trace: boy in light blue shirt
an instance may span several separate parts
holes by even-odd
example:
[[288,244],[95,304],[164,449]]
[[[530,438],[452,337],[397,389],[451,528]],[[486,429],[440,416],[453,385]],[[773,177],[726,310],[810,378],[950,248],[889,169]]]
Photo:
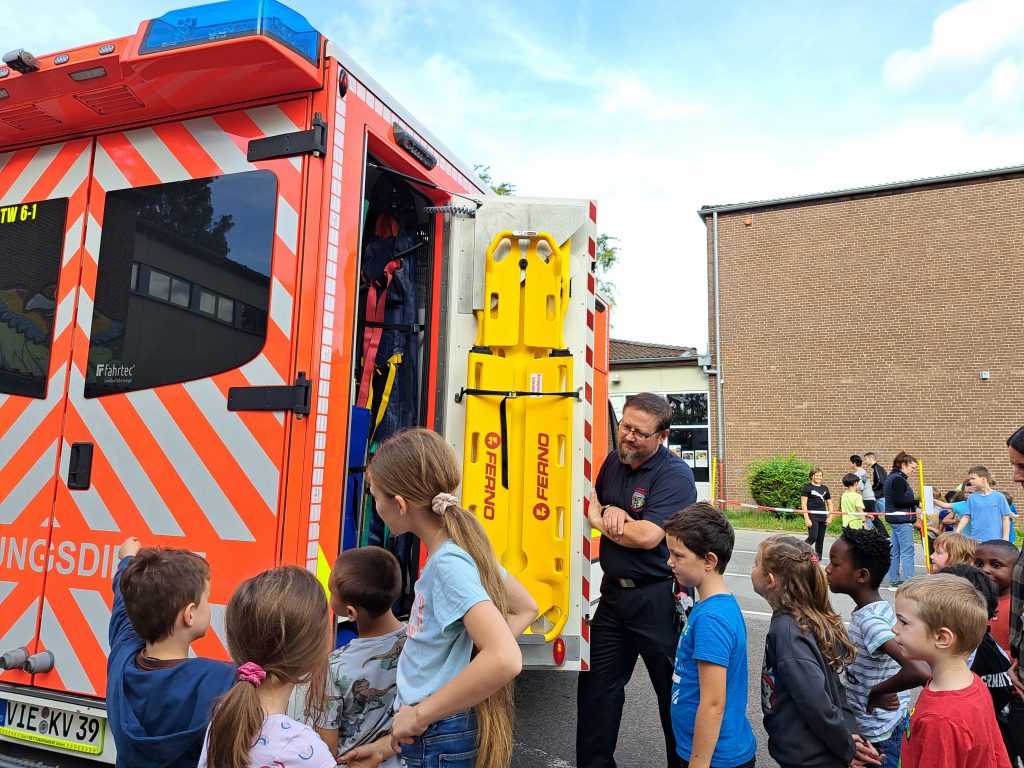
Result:
[[746,715],[748,675],[746,627],[738,603],[725,584],[724,573],[732,553],[735,537],[732,527],[723,514],[708,503],[699,502],[674,515],[665,525],[670,567],[680,586],[696,588],[698,598],[680,635],[673,678],[671,712],[677,750],[685,765],[706,766],[713,768],[747,768],[754,765],[756,741]]
[[968,473],[968,479],[974,492],[967,497],[966,510],[962,515],[956,530],[961,533],[967,527],[970,538],[980,541],[995,539],[1009,540],[1011,520],[1011,512],[1005,496],[991,489],[991,474],[986,468],[980,466],[971,468]]

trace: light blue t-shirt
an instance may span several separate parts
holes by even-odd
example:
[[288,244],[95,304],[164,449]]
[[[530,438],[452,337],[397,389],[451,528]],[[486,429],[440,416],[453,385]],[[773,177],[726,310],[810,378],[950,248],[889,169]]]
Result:
[[1002,538],[1002,518],[1011,514],[1005,496],[1001,493],[993,491],[984,496],[978,491],[968,496],[966,501],[967,507],[966,512],[971,515],[969,536],[973,539],[983,542],[989,540]]
[[398,696],[395,706],[416,704],[441,688],[468,666],[474,643],[461,620],[473,606],[490,598],[482,586],[476,564],[468,553],[449,540],[444,542],[428,560],[415,586],[415,598],[406,629],[407,641],[398,662],[397,676]]
[[688,761],[692,753],[696,714],[700,701],[698,661],[710,662],[726,668],[726,698],[720,733],[711,760],[713,768],[739,765],[754,757],[757,747],[756,740],[746,716],[748,685],[747,637],[745,623],[737,601],[732,594],[720,594],[698,601],[694,606],[679,639],[673,677],[671,716],[679,756]]

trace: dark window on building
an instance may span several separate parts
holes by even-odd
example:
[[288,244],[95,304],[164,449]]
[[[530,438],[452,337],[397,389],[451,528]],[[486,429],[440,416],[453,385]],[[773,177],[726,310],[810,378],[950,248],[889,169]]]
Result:
[[278,182],[271,171],[264,170],[115,191],[107,194],[98,261],[98,272],[85,395],[94,397],[204,378],[239,367],[258,355],[265,343]]
[[50,359],[59,275],[62,257],[68,206],[68,199],[58,199],[0,207],[0,393],[45,399]]

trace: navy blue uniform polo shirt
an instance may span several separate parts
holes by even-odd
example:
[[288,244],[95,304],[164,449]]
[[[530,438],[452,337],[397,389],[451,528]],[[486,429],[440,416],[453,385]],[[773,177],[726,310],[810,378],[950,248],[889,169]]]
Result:
[[[601,505],[610,504],[626,511],[632,519],[652,522],[662,528],[672,515],[696,502],[697,495],[693,473],[689,465],[662,445],[654,455],[634,470],[631,466],[620,462],[617,451],[608,455],[599,473],[595,486]],[[672,573],[667,564],[668,550],[664,538],[654,549],[646,550],[621,546],[606,536],[601,537],[600,560],[604,573],[614,578],[647,579],[662,577],[670,578]]]

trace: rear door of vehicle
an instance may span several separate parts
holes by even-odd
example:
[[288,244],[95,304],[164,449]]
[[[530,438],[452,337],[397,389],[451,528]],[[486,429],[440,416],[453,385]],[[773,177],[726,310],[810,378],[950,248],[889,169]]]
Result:
[[3,507],[46,540],[45,585],[1,613],[15,618],[5,630],[5,643],[54,652],[55,670],[33,676],[35,686],[94,695],[104,694],[111,579],[120,541],[132,534],[145,543],[184,547],[203,553],[211,563],[214,631],[195,647],[198,654],[224,656],[218,632],[223,605],[237,581],[278,562],[285,477],[294,418],[284,410],[238,411],[227,407],[231,388],[292,385],[295,377],[293,340],[304,166],[301,158],[247,161],[248,141],[307,127],[307,102],[296,101],[105,135],[95,138],[87,207],[79,218],[84,235],[77,256],[78,281],[71,293],[75,310],[62,361],[55,360],[54,382],[66,385],[66,401],[53,407],[59,415],[20,431],[49,450],[50,502],[40,493],[29,514],[20,501]]

